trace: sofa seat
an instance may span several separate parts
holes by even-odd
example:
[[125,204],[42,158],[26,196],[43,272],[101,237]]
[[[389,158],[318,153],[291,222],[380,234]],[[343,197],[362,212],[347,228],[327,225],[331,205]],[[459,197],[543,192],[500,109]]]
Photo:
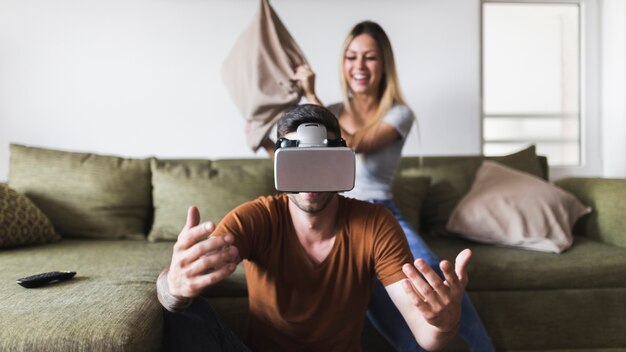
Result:
[[[460,239],[426,236],[425,240],[434,252],[442,259],[452,259],[462,248],[472,248],[473,254],[468,271],[469,279],[468,292],[498,350],[622,350],[626,343],[626,319],[626,305],[624,301],[626,294],[626,257],[622,248],[574,235],[574,247],[561,254],[546,253],[474,243]],[[464,349],[455,345],[446,350],[455,351]]]
[[472,248],[473,254],[468,271],[470,280],[468,287],[468,291],[519,290],[581,289],[626,288],[626,257],[622,248],[579,236],[574,236],[574,245],[568,250],[560,254],[546,253],[522,249],[501,247],[475,243],[460,239],[429,236],[425,239],[431,248],[440,258],[452,260],[463,248]]
[[[469,269],[470,281],[468,291],[494,341],[501,349],[512,350],[518,349],[543,350],[547,345],[559,349],[566,347],[574,349],[592,349],[602,346],[609,348],[626,345],[626,337],[618,329],[626,329],[626,306],[623,301],[626,294],[626,256],[621,248],[576,235],[574,246],[564,253],[556,254],[481,244],[451,237],[425,236],[426,241],[430,247],[440,258],[452,260],[463,248],[472,248],[473,254]],[[243,334],[247,311],[247,293],[243,264],[239,266],[234,274],[206,293],[225,322],[239,334]],[[368,323],[363,338],[363,346],[377,346],[378,350],[392,351]],[[607,322],[616,331],[610,332],[594,324],[580,325],[581,321],[595,322],[600,320]],[[467,349],[459,337],[445,351],[463,351]],[[545,329],[549,329],[554,332],[546,337]],[[506,347],[500,345],[500,341],[507,341]],[[511,315],[517,319],[508,319]],[[568,341],[567,347],[563,341]]]
[[[425,241],[440,258],[452,260],[463,248],[472,248],[473,254],[469,269],[470,281],[468,291],[494,341],[499,348],[507,350],[523,349],[542,350],[547,346],[559,349],[566,347],[574,349],[592,349],[602,346],[609,348],[626,345],[626,337],[617,330],[626,329],[626,306],[623,301],[626,294],[626,256],[621,248],[579,236],[574,236],[574,246],[564,253],[556,254],[481,244],[451,237],[425,236]],[[242,337],[247,314],[247,292],[243,265],[239,265],[235,273],[205,293],[226,324]],[[377,346],[376,350],[392,351],[370,325],[366,322],[362,346]],[[458,336],[445,351],[464,351],[468,349]],[[580,324],[581,320],[592,322],[601,320],[616,330],[612,332],[593,324]],[[546,335],[545,329],[550,329],[554,333]],[[501,346],[501,341],[507,341],[505,346]]]
[[[470,280],[468,290],[475,291],[546,289],[626,288],[626,256],[621,248],[575,235],[575,245],[569,250],[561,254],[545,253],[521,249],[501,247],[476,243],[454,238],[433,236],[426,236],[425,240],[433,251],[442,259],[454,260],[455,256],[465,248],[472,248],[473,254],[469,269]],[[234,274],[206,292],[206,297],[247,297],[244,266],[240,264]],[[530,271],[528,262],[536,263],[536,269]]]
[[[151,243],[144,241],[114,240],[81,240],[65,239],[58,243],[4,250],[0,254],[1,279],[0,294],[0,324],[0,351],[36,351],[47,345],[46,351],[154,351],[160,349],[162,326],[162,309],[156,297],[155,280],[161,270],[171,259],[172,243]],[[74,279],[27,290],[15,283],[16,279],[41,272],[70,270],[78,272]]]

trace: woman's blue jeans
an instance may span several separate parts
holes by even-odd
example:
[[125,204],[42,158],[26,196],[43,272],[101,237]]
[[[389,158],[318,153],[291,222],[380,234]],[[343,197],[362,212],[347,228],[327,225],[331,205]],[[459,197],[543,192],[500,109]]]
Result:
[[[376,278],[367,314],[368,318],[373,325],[397,351],[423,351],[416,341],[404,319],[391,300],[382,284]],[[462,302],[462,315],[458,334],[468,343],[471,351],[489,352],[494,350],[491,340],[484,327],[467,293],[465,293]],[[381,203],[392,212],[403,229],[412,253],[415,258],[423,258],[442,278],[443,276],[439,267],[440,260],[432,253],[426,244],[402,215],[392,200],[370,200],[370,202]]]

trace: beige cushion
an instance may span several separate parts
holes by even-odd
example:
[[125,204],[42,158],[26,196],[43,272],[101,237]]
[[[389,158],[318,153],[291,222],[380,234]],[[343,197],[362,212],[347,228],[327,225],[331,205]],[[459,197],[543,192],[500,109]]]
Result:
[[423,206],[420,223],[422,232],[438,235],[446,235],[445,226],[454,208],[465,194],[469,191],[477,171],[484,159],[493,160],[518,170],[540,177],[545,175],[535,150],[535,146],[530,146],[513,154],[497,157],[470,156],[458,157],[425,157],[421,166],[418,158],[411,159],[403,158],[399,173],[408,176],[425,176],[431,178],[431,184]]
[[560,253],[570,247],[573,241],[571,231],[573,225],[577,219],[592,210],[578,201],[573,195],[537,177],[515,170],[493,161],[484,161],[477,173],[475,180],[468,194],[462,199],[454,210],[447,224],[447,230],[459,234],[463,237],[479,242],[519,247],[546,252]]
[[301,91],[294,78],[295,67],[306,63],[306,59],[298,46],[269,4],[267,0],[260,0],[261,7],[248,27],[240,35],[223,64],[222,73],[223,80],[235,104],[244,118],[249,121],[246,131],[247,144],[254,150],[258,149],[262,140],[265,138],[284,110],[291,106],[297,105],[301,97]]
[[154,211],[154,222],[149,235],[149,241],[176,240],[185,222],[187,209],[192,205],[196,205],[199,209],[202,221],[211,221],[217,224],[230,210],[243,203],[254,199],[261,195],[268,195],[276,192],[273,186],[273,163],[267,159],[251,159],[249,160],[222,160],[218,161],[200,160],[152,160],[151,167],[152,173]]
[[15,247],[24,245],[48,243],[60,240],[61,238],[55,231],[51,222],[29,199],[10,188],[5,184],[0,184],[0,248]]
[[8,184],[17,191],[27,196],[49,217],[57,231],[64,237],[80,237],[118,239],[124,238],[145,239],[151,202],[149,159],[131,159],[86,153],[78,153],[16,145],[11,145],[9,180]]

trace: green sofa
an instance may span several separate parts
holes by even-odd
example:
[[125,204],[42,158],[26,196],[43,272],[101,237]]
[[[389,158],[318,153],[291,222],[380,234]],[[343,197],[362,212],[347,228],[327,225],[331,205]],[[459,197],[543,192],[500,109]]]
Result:
[[[199,205],[203,220],[217,221],[234,205],[273,191],[272,162],[260,159],[218,160],[185,160],[133,159],[12,145],[8,186],[27,197],[46,215],[62,237],[62,241],[0,249],[0,351],[152,351],[160,349],[162,330],[162,310],[156,298],[155,281],[159,271],[169,263],[174,238],[184,223],[186,208],[192,204]],[[394,188],[397,203],[409,220],[419,227],[426,241],[441,258],[451,259],[462,249],[468,247],[475,252],[469,268],[469,293],[498,350],[584,350],[609,351],[626,350],[626,250],[626,179],[573,178],[557,181],[558,185],[574,194],[595,211],[580,220],[575,227],[574,246],[562,254],[551,254],[468,242],[444,231],[446,218],[470,186],[484,156],[403,158]],[[241,266],[235,274],[206,293],[226,323],[239,333],[244,331],[247,308],[245,274]],[[530,148],[522,152],[494,159],[506,165],[547,179],[547,162]],[[52,270],[77,270],[75,279],[35,289],[25,289],[14,283],[17,278]],[[363,348],[368,351],[392,350],[367,323],[363,336]],[[467,350],[462,341],[456,339],[447,350]]]

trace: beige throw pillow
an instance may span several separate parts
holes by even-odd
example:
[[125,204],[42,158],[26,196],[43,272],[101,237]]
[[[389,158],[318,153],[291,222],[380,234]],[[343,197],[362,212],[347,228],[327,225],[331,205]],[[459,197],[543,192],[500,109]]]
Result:
[[479,168],[483,160],[491,160],[499,162],[514,169],[547,179],[547,175],[536,153],[535,146],[533,145],[512,154],[496,157],[471,156],[441,157],[425,157],[421,166],[418,157],[408,158],[402,158],[398,173],[407,176],[422,176],[431,178],[431,183],[423,205],[420,220],[421,232],[433,235],[448,235],[445,227],[453,210],[462,198],[470,189],[475,177],[476,172]]
[[474,241],[493,244],[518,247],[545,252],[559,253],[569,248],[573,241],[571,230],[577,219],[583,215],[589,213],[591,209],[581,203],[571,194],[537,177],[511,169],[494,161],[484,161],[477,173],[475,180],[468,194],[462,199],[454,210],[447,224],[447,230]]
[[224,62],[222,70],[222,78],[235,104],[248,123],[246,131],[246,137],[249,147],[256,151],[273,126],[288,107],[297,105],[301,97],[301,89],[294,79],[295,68],[307,62],[300,48],[276,14],[267,0],[261,0],[259,10],[248,27],[240,35]]

